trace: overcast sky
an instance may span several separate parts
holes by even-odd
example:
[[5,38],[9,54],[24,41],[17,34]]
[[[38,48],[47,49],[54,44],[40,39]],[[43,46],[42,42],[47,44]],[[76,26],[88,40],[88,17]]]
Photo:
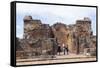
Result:
[[88,17],[90,18],[92,22],[92,26],[93,34],[96,35],[96,8],[92,7],[86,7],[70,6],[64,6],[52,5],[48,5],[34,4],[18,3],[17,2],[16,10],[17,20],[16,18],[17,25],[16,23],[17,29],[16,27],[17,32],[15,33],[17,33],[17,37],[22,38],[23,36],[23,24],[24,24],[23,20],[24,16],[31,15],[33,19],[39,19],[43,22],[41,23],[46,23],[52,25],[57,22],[61,22],[67,25],[71,24],[75,24],[76,22],[76,20],[81,19],[85,18],[83,17]]

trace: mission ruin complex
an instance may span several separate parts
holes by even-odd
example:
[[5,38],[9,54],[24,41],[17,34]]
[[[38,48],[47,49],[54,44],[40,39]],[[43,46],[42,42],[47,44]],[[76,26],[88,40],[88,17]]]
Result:
[[16,55],[17,57],[21,57],[27,55],[33,56],[40,55],[48,54],[51,55],[51,54],[56,55],[57,53],[57,49],[58,45],[62,46],[62,44],[66,44],[64,45],[68,48],[69,52],[70,53],[79,54],[83,54],[89,52],[89,53],[93,52],[93,54],[95,53],[96,55],[96,36],[93,35],[93,32],[91,28],[91,23],[92,23],[90,19],[89,18],[85,18],[81,20],[76,20],[76,24],[67,25],[60,22],[58,22],[54,24],[51,26],[48,24],[44,24],[40,21],[42,20],[31,19],[33,18],[30,16],[25,16],[23,20],[24,22],[24,32],[23,39],[16,38],[16,44],[17,42],[16,49]]

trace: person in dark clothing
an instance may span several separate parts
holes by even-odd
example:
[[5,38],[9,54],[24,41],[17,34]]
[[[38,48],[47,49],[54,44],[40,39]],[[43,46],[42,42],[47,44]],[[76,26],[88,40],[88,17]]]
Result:
[[59,44],[57,51],[59,54],[60,56],[61,48]]
[[68,47],[65,48],[68,56],[69,52]]

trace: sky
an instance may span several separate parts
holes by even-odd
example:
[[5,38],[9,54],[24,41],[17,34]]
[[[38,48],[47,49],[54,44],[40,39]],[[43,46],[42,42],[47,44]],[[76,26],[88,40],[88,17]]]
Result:
[[96,35],[96,8],[94,7],[88,7],[72,6],[67,6],[51,5],[35,4],[21,3],[17,3],[16,10],[16,27],[17,25],[16,30],[17,32],[16,33],[17,37],[22,38],[23,38],[23,30],[24,32],[23,27],[24,27],[23,24],[24,24],[23,19],[25,16],[31,15],[33,19],[38,19],[42,21],[42,23],[43,23],[47,24],[52,25],[57,22],[61,22],[67,25],[71,24],[75,24],[76,22],[76,20],[80,19],[84,19],[84,17],[88,17],[90,18],[92,22],[91,26],[93,31],[93,34]]

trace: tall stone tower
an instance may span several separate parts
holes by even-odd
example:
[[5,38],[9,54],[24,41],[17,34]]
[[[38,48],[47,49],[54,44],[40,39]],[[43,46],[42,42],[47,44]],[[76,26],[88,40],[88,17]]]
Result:
[[40,28],[39,26],[41,25],[41,21],[39,20],[34,20],[33,21],[32,16],[25,16],[23,20],[24,20],[24,39],[28,39],[29,38],[32,31],[32,30]]
[[91,27],[91,20],[90,19],[85,17],[83,20],[77,20],[76,22],[76,26],[77,40],[77,54],[78,52],[82,53],[83,52],[85,48],[89,48],[90,46],[90,39],[92,30]]

